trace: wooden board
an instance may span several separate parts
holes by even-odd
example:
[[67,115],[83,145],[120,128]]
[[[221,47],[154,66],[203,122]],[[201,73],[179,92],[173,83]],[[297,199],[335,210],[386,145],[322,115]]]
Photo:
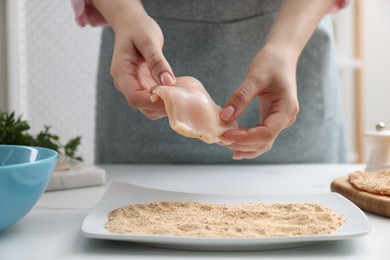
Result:
[[334,180],[331,184],[331,191],[336,192],[342,195],[351,201],[361,209],[381,216],[390,217],[390,196],[381,195],[377,195],[363,191],[355,187],[349,182],[349,179],[346,175],[345,177],[341,177]]

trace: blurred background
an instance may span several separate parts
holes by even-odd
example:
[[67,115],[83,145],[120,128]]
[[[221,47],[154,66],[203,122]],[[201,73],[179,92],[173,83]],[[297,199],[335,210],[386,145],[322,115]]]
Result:
[[[101,28],[81,28],[76,25],[70,0],[0,0],[0,111],[14,111],[30,123],[32,132],[41,130],[44,125],[50,125],[53,132],[65,140],[78,135],[82,135],[82,144],[78,151],[87,163],[93,163],[94,153],[94,120],[96,71]],[[339,69],[341,80],[341,89],[347,138],[349,162],[366,162],[368,153],[363,134],[369,130],[373,130],[378,122],[383,121],[390,127],[390,87],[388,81],[390,70],[390,1],[386,0],[353,0],[350,6],[333,15],[336,41],[339,52]]]

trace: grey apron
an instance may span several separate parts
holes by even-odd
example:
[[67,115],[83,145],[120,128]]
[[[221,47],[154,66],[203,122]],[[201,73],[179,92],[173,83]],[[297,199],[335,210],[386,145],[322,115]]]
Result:
[[[215,144],[210,145],[196,139],[192,139],[181,136],[171,129],[166,118],[151,122],[140,112],[129,107],[124,97],[115,88],[109,72],[114,44],[114,33],[109,27],[103,29],[99,63],[96,116],[96,148],[95,159],[97,163],[173,163],[177,164],[282,163],[336,163],[345,162],[345,148],[343,134],[343,125],[339,100],[338,77],[336,62],[336,52],[332,36],[332,25],[330,17],[325,17],[311,38],[299,59],[297,73],[298,96],[300,105],[300,112],[295,124],[281,133],[270,151],[255,159],[236,161],[231,159],[232,151]],[[198,1],[182,0],[159,1],[147,0],[142,1],[146,10],[159,24],[164,34],[164,54],[171,65],[176,76],[187,75],[196,77],[202,82],[218,105],[223,106],[233,92],[244,79],[251,61],[255,54],[259,51],[276,14],[281,1],[231,0],[202,0]],[[254,101],[239,121],[241,125],[252,126],[258,124],[258,105]]]

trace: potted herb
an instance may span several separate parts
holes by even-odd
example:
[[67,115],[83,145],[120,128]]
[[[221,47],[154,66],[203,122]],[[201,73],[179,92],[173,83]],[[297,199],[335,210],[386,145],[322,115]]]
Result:
[[44,126],[44,129],[40,131],[37,135],[32,135],[27,131],[31,128],[26,120],[22,120],[21,116],[15,116],[15,112],[8,113],[0,111],[0,144],[26,145],[27,146],[38,146],[51,149],[57,151],[60,155],[60,159],[57,164],[56,170],[65,170],[70,168],[69,161],[75,160],[78,161],[82,161],[81,157],[76,155],[77,149],[81,142],[81,137],[79,136],[72,138],[66,144],[61,144],[59,136],[50,132],[50,126]]

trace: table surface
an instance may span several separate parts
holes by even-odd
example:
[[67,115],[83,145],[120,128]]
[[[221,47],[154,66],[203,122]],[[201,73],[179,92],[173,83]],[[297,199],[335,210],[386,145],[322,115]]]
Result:
[[[278,250],[239,252],[215,252],[162,249],[148,247],[128,242],[111,241],[94,239],[83,237],[80,230],[83,219],[96,205],[104,193],[105,186],[51,192],[46,192],[29,214],[18,223],[0,235],[0,260],[23,259],[182,259],[257,259],[261,257],[276,259],[349,259],[357,260],[362,259],[388,259],[390,252],[389,240],[390,234],[390,219],[367,213],[371,228],[370,234],[346,240],[324,242],[297,248]],[[101,165],[106,171],[108,184],[110,180],[118,180],[149,187],[177,191],[237,195],[288,194],[317,193],[330,192],[330,184],[334,178],[347,175],[351,171],[364,169],[363,165],[350,165],[299,164],[294,165],[234,165],[225,166],[189,165]]]

